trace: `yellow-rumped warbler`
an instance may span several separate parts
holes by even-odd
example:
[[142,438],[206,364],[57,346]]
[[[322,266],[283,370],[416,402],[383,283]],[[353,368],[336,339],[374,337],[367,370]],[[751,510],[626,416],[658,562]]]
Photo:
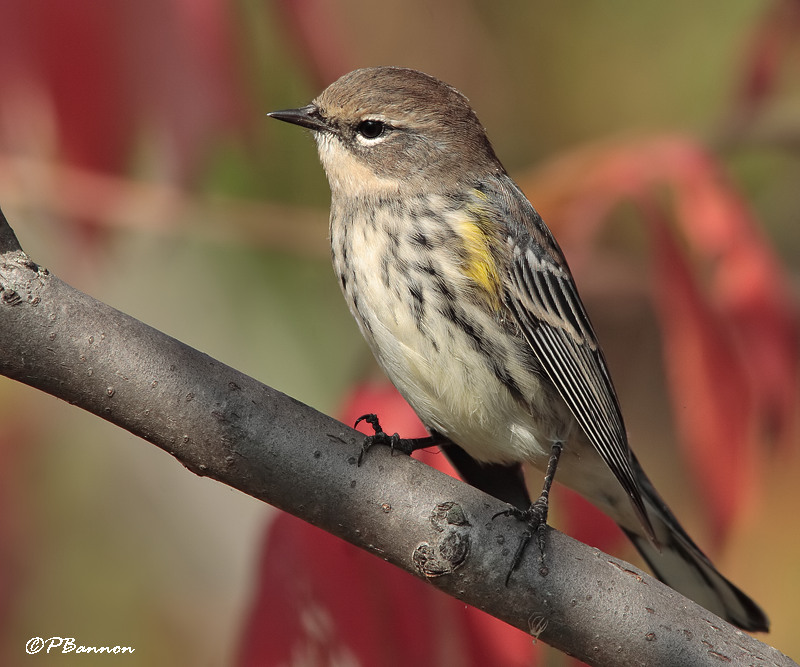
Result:
[[[524,464],[546,472],[545,489],[527,519],[546,519],[547,493],[557,464],[559,481],[587,498],[620,525],[661,580],[742,629],[766,632],[769,619],[752,600],[721,575],[688,536],[645,475],[629,446],[618,402],[603,355],[565,259],[547,226],[502,166],[469,102],[458,90],[421,72],[402,68],[380,67],[356,70],[337,80],[309,105],[268,115],[312,130],[332,193],[330,224],[333,264],[351,311],[380,365],[432,434],[420,444],[455,443],[448,451],[469,480],[509,501],[514,492],[502,489],[502,479],[520,480],[503,474],[484,484],[473,459],[484,464]],[[502,465],[486,465],[487,472],[504,471]]]

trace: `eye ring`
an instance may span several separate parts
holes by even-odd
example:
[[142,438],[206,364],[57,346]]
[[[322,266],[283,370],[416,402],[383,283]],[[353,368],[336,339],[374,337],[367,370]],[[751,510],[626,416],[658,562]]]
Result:
[[366,139],[373,140],[378,138],[386,132],[387,126],[383,121],[372,119],[364,119],[357,125],[356,130],[360,135]]

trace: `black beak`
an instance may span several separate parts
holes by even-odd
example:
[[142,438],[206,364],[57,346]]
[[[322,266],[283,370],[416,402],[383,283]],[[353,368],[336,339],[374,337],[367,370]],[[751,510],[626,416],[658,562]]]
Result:
[[318,132],[327,131],[331,129],[319,112],[319,110],[314,104],[310,104],[304,107],[296,109],[291,109],[269,112],[267,116],[283,121],[301,126]]

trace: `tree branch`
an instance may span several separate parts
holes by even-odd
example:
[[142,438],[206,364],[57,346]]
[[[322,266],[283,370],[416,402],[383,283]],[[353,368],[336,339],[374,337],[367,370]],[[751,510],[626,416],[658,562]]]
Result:
[[27,258],[0,212],[0,373],[63,399],[117,425],[169,452],[196,474],[208,476],[291,513],[430,582],[444,592],[481,609],[592,665],[715,665],[721,664],[795,665],[788,657],[743,633],[631,565],[548,529],[544,570],[536,549],[528,548],[522,566],[505,587],[504,578],[524,527],[517,521],[491,518],[506,505],[409,457],[391,455],[385,447],[372,449],[361,467],[355,467],[362,434],[76,290]]

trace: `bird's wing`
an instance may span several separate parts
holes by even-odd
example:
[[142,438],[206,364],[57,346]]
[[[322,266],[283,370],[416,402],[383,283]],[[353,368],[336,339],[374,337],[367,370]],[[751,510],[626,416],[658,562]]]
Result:
[[556,388],[587,437],[628,494],[645,529],[654,537],[631,460],[631,454],[616,394],[603,354],[560,248],[539,215],[515,185],[510,181],[502,187],[504,225],[509,231],[507,242],[511,257],[507,271],[504,300],[546,376]]

